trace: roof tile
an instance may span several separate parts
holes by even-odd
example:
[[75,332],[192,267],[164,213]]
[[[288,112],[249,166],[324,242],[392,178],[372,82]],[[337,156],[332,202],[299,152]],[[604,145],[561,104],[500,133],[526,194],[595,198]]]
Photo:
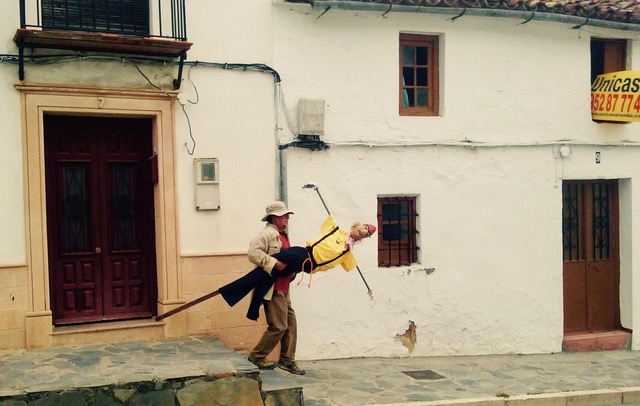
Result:
[[[526,11],[583,17],[591,19],[640,25],[640,0],[551,0],[547,1],[541,0],[342,0],[348,3],[377,3],[421,7],[462,8],[467,8],[513,10]],[[291,3],[321,4],[328,0],[284,0]],[[340,2],[340,0],[332,0],[331,3]]]

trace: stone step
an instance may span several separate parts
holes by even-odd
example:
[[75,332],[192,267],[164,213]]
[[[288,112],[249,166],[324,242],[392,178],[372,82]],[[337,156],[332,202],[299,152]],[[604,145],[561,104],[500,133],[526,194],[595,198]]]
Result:
[[276,370],[261,370],[262,390],[266,393],[267,397],[265,401],[265,406],[304,406],[303,387],[293,380],[289,378],[289,373],[275,369]]
[[615,330],[617,331],[596,332],[565,335],[563,341],[563,350],[571,352],[574,351],[588,351],[630,349],[631,333],[625,330]]
[[215,338],[188,338],[177,340],[156,340],[99,345],[62,347],[34,350],[0,351],[0,406],[35,404],[42,406],[74,405],[171,405],[190,406],[210,404],[227,404],[237,406],[303,406],[302,387],[287,379],[286,372],[267,371],[264,377],[260,370],[246,359],[246,355],[228,348]]

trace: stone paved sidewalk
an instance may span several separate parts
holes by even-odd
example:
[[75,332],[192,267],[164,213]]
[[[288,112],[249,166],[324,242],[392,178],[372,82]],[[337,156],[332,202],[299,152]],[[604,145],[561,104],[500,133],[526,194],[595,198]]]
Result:
[[0,397],[19,394],[66,389],[70,388],[98,386],[135,381],[154,381],[196,376],[222,374],[237,370],[247,372],[256,369],[240,354],[234,353],[216,339],[185,339],[126,343],[31,350],[0,351]]
[[43,349],[28,351],[0,351],[0,406],[34,405],[41,406],[129,405],[182,406],[214,404],[219,401],[223,404],[243,406],[263,406],[263,398],[273,404],[301,406],[301,388],[286,388],[267,393],[263,390],[259,370],[247,361],[246,357],[229,349],[213,338],[153,341]]
[[[579,352],[538,355],[507,355],[485,356],[407,358],[371,358],[315,361],[299,361],[299,365],[308,371],[304,376],[292,376],[288,377],[302,387],[306,406],[341,406],[398,404],[416,406],[433,404],[428,402],[448,400],[450,404],[471,404],[464,401],[483,399],[492,403],[472,402],[478,405],[535,405],[573,405],[578,406],[597,405],[640,404],[640,352],[621,350],[617,351]],[[278,374],[277,370],[262,375],[267,379],[269,374]]]
[[[24,401],[31,395],[31,401],[46,392],[69,392],[69,398],[80,403],[64,403],[71,405],[96,404],[163,405],[190,405],[211,404],[203,399],[237,394],[243,391],[251,392],[242,403],[236,398],[229,400],[234,406],[260,406],[301,405],[303,396],[305,406],[337,406],[392,405],[423,406],[436,404],[490,406],[601,406],[640,404],[640,352],[622,350],[614,351],[562,353],[541,355],[515,355],[403,358],[365,358],[330,360],[298,360],[299,365],[307,370],[307,375],[297,376],[278,369],[271,371],[260,371],[246,360],[246,354],[232,351],[214,338],[188,338],[183,339],[44,349],[27,351],[0,351],[0,406],[38,404]],[[82,391],[73,392],[73,388],[98,388],[89,402]],[[206,388],[204,382],[219,382],[224,387]],[[152,398],[154,390],[165,397]],[[234,382],[224,379],[232,377],[243,378]],[[64,404],[58,397],[51,405]],[[9,403],[8,399],[18,399],[23,403]]]

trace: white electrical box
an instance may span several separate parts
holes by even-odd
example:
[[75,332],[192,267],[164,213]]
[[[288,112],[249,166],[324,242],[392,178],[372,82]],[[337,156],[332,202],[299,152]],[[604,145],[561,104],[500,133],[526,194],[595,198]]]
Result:
[[220,208],[219,187],[219,163],[217,158],[194,158],[195,190],[195,206],[196,210],[216,210]]
[[299,129],[298,134],[303,135],[313,135],[320,136],[324,135],[325,99],[300,99],[298,106],[298,119]]

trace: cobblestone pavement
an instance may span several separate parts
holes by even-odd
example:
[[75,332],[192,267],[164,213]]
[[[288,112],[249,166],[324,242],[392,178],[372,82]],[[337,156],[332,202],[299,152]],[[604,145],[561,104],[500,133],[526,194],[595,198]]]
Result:
[[0,398],[22,394],[63,390],[74,388],[94,387],[141,381],[158,381],[197,376],[223,374],[235,371],[245,371],[258,370],[241,355],[225,347],[219,340],[211,338],[190,339],[151,341],[98,345],[65,347],[30,350],[0,351]]
[[[306,406],[347,406],[358,405],[411,404],[418,405],[427,401],[462,399],[472,399],[496,397],[510,399],[525,395],[556,394],[562,393],[568,396],[582,391],[611,390],[612,394],[600,403],[596,400],[577,399],[572,405],[611,405],[615,404],[640,405],[640,352],[620,350],[616,351],[578,352],[541,355],[508,355],[452,357],[398,358],[391,359],[374,358],[310,361],[300,361],[299,365],[308,371],[305,376],[287,374],[292,381],[302,387]],[[286,372],[274,370],[262,375],[281,374]]]
[[[297,363],[308,372],[300,377],[281,370],[261,371],[265,391],[301,387],[306,406],[341,406],[399,404],[416,406],[435,401],[495,398],[509,400],[525,395],[542,396],[546,394],[569,396],[587,391],[601,391],[605,396],[595,401],[574,401],[571,405],[640,405],[640,352],[620,350],[612,351],[563,353],[540,355],[507,355],[451,357],[365,358],[332,360],[301,360]],[[131,381],[153,381],[214,374],[258,371],[246,358],[246,354],[232,351],[213,338],[189,338],[180,340],[167,340],[34,350],[0,351],[0,398],[20,394],[98,386]]]

